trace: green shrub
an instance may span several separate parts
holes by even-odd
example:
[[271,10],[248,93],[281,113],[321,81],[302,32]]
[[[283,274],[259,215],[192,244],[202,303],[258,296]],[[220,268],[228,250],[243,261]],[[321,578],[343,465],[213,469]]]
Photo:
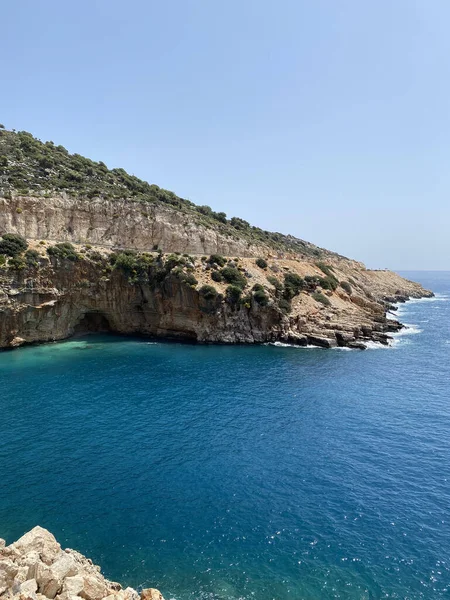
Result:
[[325,275],[330,277],[334,277],[333,271],[333,267],[322,262],[316,262],[315,264]]
[[196,286],[198,283],[198,281],[192,273],[188,273],[185,278],[184,281],[188,284],[192,286]]
[[78,259],[78,256],[73,245],[68,242],[63,242],[55,245],[56,246],[51,246],[47,248],[47,252],[49,255],[59,259],[65,259],[75,261]]
[[316,301],[321,303],[326,306],[330,306],[331,304],[330,300],[324,295],[323,294],[319,292],[316,292],[312,294],[313,299]]
[[28,265],[33,266],[35,267],[39,265],[39,260],[40,256],[38,252],[37,251],[32,249],[28,249],[25,253],[25,259]]
[[246,277],[237,269],[233,267],[226,266],[220,271],[222,276],[226,282],[230,284],[241,288],[245,288],[247,281]]
[[292,309],[291,302],[285,298],[281,297],[278,300],[278,305],[280,309],[284,314],[288,314],[290,313]]
[[261,284],[257,283],[252,287],[252,291],[257,292],[255,291],[260,291],[264,292],[265,290],[265,289]]
[[270,284],[274,286],[277,291],[281,291],[283,289],[283,285],[282,284],[276,277],[269,275],[268,277],[267,275],[267,280]]
[[7,233],[2,235],[2,240],[0,240],[0,254],[4,254],[9,256],[14,257],[20,254],[27,249],[28,245],[25,239],[21,235],[11,233]]
[[327,276],[324,278],[318,278],[318,282],[320,286],[324,289],[333,291],[337,289],[339,282],[334,276]]
[[242,288],[235,285],[229,285],[226,289],[226,298],[227,302],[233,305],[237,304],[239,301],[241,297],[242,293]]
[[266,269],[268,265],[268,264],[265,259],[261,258],[257,258],[255,262],[256,265],[262,269]]
[[4,254],[0,254],[0,267],[5,265],[6,263],[6,256]]
[[285,299],[290,300],[295,296],[298,295],[304,286],[304,280],[299,275],[292,273],[286,273],[284,279],[284,295]]
[[222,256],[217,254],[213,254],[209,257],[208,262],[210,264],[216,264],[221,267],[222,267],[227,263],[226,259]]
[[222,282],[224,279],[222,275],[219,271],[215,270],[213,270],[211,274],[211,277],[214,281],[218,282]]
[[264,291],[265,290],[257,289],[259,290],[255,291],[253,296],[256,302],[261,306],[265,306],[267,305],[269,301],[269,297],[267,295]]
[[210,285],[203,285],[199,290],[199,292],[200,296],[204,298],[205,300],[210,301],[214,300],[218,297],[218,293],[215,287]]
[[352,294],[352,288],[349,282],[345,281],[342,281],[340,284],[343,289],[350,295]]
[[17,255],[9,259],[8,265],[11,269],[20,270],[24,269],[27,265],[27,264],[24,258],[19,255]]
[[252,296],[247,294],[246,296],[241,297],[240,304],[246,308],[248,309],[251,308]]

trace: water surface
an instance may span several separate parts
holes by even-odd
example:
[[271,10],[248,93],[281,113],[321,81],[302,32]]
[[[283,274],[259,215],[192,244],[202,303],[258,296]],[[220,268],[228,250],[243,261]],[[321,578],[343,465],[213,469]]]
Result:
[[394,347],[357,351],[310,349],[271,346],[237,347],[154,343],[117,337],[90,337],[62,343],[31,347],[0,354],[0,535],[10,542],[38,523],[52,531],[64,546],[74,547],[101,564],[106,575],[127,585],[159,587],[167,600],[223,599],[268,600],[306,599],[447,598],[450,592],[450,375],[450,273],[419,273],[411,275],[439,294],[433,299],[409,303],[400,309],[401,319],[414,326],[396,338]]

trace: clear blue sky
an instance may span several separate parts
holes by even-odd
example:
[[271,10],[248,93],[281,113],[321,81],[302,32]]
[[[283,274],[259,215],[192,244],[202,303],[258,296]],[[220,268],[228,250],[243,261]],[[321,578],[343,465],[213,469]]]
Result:
[[265,229],[290,233],[366,262],[367,266],[403,269],[450,269],[450,3],[446,0],[226,0],[128,0],[77,0],[16,0],[2,4],[0,121],[9,128],[26,129],[45,141],[49,139],[113,167],[121,166],[133,174],[232,216],[240,216]]

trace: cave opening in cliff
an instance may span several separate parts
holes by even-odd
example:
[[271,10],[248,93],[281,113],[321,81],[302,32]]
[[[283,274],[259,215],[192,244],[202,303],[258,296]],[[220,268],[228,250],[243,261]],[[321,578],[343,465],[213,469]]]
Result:
[[83,314],[75,325],[74,330],[74,334],[77,335],[89,333],[108,333],[112,331],[111,326],[106,316],[102,313],[93,311],[94,312],[87,312]]

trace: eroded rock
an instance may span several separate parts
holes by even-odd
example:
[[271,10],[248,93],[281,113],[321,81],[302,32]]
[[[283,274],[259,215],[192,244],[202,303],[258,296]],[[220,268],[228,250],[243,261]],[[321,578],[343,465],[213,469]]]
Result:
[[[140,600],[139,592],[129,587],[123,590],[119,583],[107,580],[101,573],[100,568],[89,559],[72,549],[63,550],[52,534],[41,527],[36,527],[8,547],[2,539],[0,543],[0,600],[105,600]],[[152,588],[142,591],[141,600],[164,600],[159,591]]]

